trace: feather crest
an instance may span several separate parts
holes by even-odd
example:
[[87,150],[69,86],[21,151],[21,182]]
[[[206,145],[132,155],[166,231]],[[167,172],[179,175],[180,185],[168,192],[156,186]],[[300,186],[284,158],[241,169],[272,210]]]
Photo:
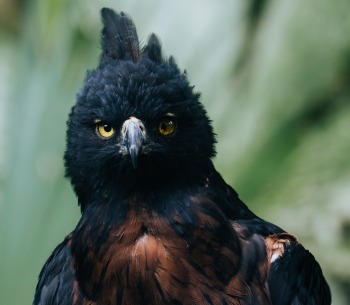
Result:
[[102,32],[101,43],[102,49],[101,64],[117,59],[118,60],[131,60],[136,63],[140,60],[140,48],[136,28],[131,18],[123,12],[117,13],[108,8],[103,8],[101,11],[102,21],[104,26]]
[[160,39],[159,41],[158,37],[153,33],[149,36],[147,44],[144,48],[142,54],[147,57],[156,63],[160,63],[159,64],[163,62],[163,58],[162,53]]

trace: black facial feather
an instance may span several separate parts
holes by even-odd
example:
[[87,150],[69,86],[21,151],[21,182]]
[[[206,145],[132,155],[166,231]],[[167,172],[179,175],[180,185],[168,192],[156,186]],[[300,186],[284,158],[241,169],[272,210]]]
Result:
[[184,305],[201,304],[226,305],[267,304],[271,305],[310,304],[329,305],[331,300],[329,288],[314,257],[299,244],[295,237],[285,232],[277,226],[259,218],[239,199],[237,194],[223,179],[210,161],[215,154],[215,138],[211,124],[198,94],[190,84],[185,74],[180,71],[172,57],[167,59],[162,55],[161,44],[153,33],[144,48],[140,48],[134,23],[127,15],[104,8],[101,13],[103,22],[101,63],[97,68],[88,72],[83,86],[69,115],[65,159],[66,176],[70,179],[81,206],[82,216],[76,228],[54,252],[41,271],[33,305],[82,305],[86,304],[133,305],[170,304]]

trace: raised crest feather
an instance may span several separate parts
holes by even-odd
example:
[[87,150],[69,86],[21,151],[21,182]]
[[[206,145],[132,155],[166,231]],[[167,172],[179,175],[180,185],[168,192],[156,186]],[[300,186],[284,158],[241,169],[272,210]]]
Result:
[[111,60],[131,60],[137,63],[140,59],[140,48],[136,28],[131,18],[123,12],[117,13],[108,8],[103,8],[101,11],[101,15],[104,26],[102,32],[101,43],[102,49],[101,64],[107,63]]
[[143,54],[149,58],[151,60],[157,63],[161,63],[163,60],[161,48],[161,44],[157,36],[153,33],[152,33],[148,39],[148,40],[147,44],[143,50]]

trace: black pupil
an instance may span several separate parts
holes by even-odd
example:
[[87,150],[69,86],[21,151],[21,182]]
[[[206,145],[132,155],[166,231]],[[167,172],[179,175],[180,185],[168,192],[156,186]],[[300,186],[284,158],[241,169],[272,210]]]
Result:
[[109,125],[104,125],[103,127],[105,132],[109,133],[110,131],[111,133],[112,127]]
[[163,122],[162,124],[161,122],[161,130],[165,132],[167,131],[167,128],[169,123],[167,123]]

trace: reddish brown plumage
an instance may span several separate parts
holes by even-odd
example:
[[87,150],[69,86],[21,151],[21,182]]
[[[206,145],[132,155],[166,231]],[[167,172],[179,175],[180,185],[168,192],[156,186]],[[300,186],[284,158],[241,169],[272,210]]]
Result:
[[[124,222],[113,227],[108,231],[108,236],[101,235],[97,241],[95,236],[83,231],[88,229],[95,234],[104,230],[100,226],[95,230],[82,224],[74,234],[73,256],[81,291],[92,300],[106,304],[170,304],[175,300],[181,304],[250,304],[251,299],[259,300],[260,304],[270,304],[267,281],[269,265],[265,240],[259,235],[248,236],[241,233],[237,223],[219,221],[218,217],[225,218],[214,202],[205,197],[193,197],[192,202],[198,221],[197,226],[192,230],[193,238],[197,243],[190,244],[176,232],[165,218],[154,212],[150,212],[143,208],[135,208],[130,210]],[[183,220],[182,215],[173,215],[173,220],[180,224]],[[79,270],[91,270],[88,277],[86,273],[80,274]],[[74,301],[79,299],[76,295],[76,285],[74,290]],[[85,248],[86,254],[81,256],[81,248]],[[218,235],[224,229],[226,236]],[[79,236],[87,236],[85,240],[79,238]],[[221,240],[228,236],[231,240]],[[208,211],[215,212],[212,217]]]

